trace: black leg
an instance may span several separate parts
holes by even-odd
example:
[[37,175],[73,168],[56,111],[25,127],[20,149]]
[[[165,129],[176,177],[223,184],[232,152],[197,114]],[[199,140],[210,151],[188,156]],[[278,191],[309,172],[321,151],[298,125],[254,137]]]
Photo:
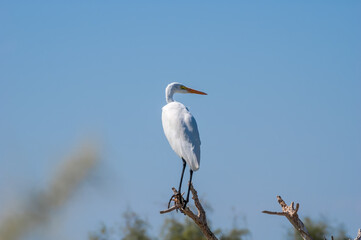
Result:
[[[178,191],[179,199],[182,203],[181,190],[182,182],[184,174],[184,173],[186,166],[186,161],[182,158],[183,163],[183,167],[181,177]],[[175,198],[176,196],[177,195],[172,195],[172,196],[169,201],[168,206],[169,209],[170,205],[170,204],[174,196]]]
[[182,157],[183,163],[183,167],[181,177],[179,186],[178,193],[181,194],[181,190],[182,182],[184,174],[184,173],[186,166],[186,162]]
[[188,189],[186,200],[184,205],[183,207],[184,209],[189,201],[190,187],[191,182],[192,184],[192,178],[193,172],[194,171],[190,170],[190,179]]

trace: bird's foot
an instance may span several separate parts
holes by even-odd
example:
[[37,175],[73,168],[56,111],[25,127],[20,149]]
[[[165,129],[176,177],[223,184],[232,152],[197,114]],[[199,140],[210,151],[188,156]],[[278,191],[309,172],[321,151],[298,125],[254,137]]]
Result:
[[173,194],[170,199],[168,203],[168,208],[169,208],[172,201],[176,202],[175,203],[175,205],[182,206],[183,206],[185,202],[183,198],[183,196],[184,192],[183,194],[179,193],[175,193],[177,194]]
[[184,201],[183,196],[182,198],[182,194],[178,193],[176,197],[177,197],[178,202],[182,205]]

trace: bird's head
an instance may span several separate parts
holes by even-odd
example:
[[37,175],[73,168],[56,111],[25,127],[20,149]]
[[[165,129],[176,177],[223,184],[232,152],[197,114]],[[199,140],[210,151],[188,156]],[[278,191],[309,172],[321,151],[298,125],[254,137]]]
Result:
[[190,93],[203,95],[207,95],[206,93],[196,90],[189,88],[180,83],[174,82],[170,84],[166,87],[171,91],[169,92],[178,93]]

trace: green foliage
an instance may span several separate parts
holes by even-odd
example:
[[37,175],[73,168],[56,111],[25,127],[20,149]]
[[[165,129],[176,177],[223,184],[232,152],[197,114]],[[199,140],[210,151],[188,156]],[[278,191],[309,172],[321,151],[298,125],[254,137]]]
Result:
[[103,225],[99,231],[100,232],[94,232],[89,234],[89,238],[87,239],[92,240],[109,240],[110,238],[109,231],[105,225]]
[[137,214],[131,211],[126,211],[123,216],[125,220],[125,227],[123,227],[123,232],[125,236],[121,239],[124,240],[151,240],[147,233],[147,229],[149,226],[147,222],[139,217]]
[[[150,237],[147,231],[149,224],[137,214],[129,210],[123,214],[124,223],[121,228],[117,227],[122,232],[118,234],[103,225],[98,232],[93,233],[89,235],[89,240],[135,240],[150,240],[155,238]],[[159,239],[166,240],[206,240],[206,239],[196,224],[191,219],[187,218],[182,222],[174,218],[165,219]],[[308,217],[303,220],[306,228],[313,239],[314,240],[318,240],[331,239],[331,235],[333,235],[335,240],[348,240],[349,238],[342,227],[333,227],[325,220],[315,221]],[[248,229],[242,229],[234,226],[231,230],[227,231],[219,229],[215,230],[214,232],[220,240],[244,240],[250,233]],[[289,232],[289,240],[302,240],[298,232],[292,228]]]
[[173,218],[171,219],[166,219],[162,230],[162,234],[164,240],[190,240],[188,239],[197,240],[206,240],[206,239],[198,227],[191,220],[187,219],[186,219],[184,223],[182,223]]
[[[175,219],[171,218],[172,219],[166,219],[162,230],[161,239],[168,240],[206,240],[206,239],[196,224],[187,217],[183,223]],[[249,229],[240,229],[235,227],[228,232],[220,229],[213,232],[218,236],[220,240],[242,240],[242,236],[243,237],[249,234]]]
[[[135,212],[128,210],[123,214],[124,224],[120,227],[111,228],[107,228],[104,224],[97,232],[93,232],[89,234],[88,240],[146,240],[151,240],[152,238],[148,235],[147,230],[149,226],[146,220],[141,219]],[[120,234],[119,232],[120,229]]]
[[232,230],[227,233],[223,234],[218,238],[221,240],[242,240],[242,237],[247,235],[249,234],[249,230],[247,229],[241,229],[233,228]]
[[[129,210],[123,214],[124,223],[122,227],[108,228],[104,225],[96,232],[89,234],[88,240],[150,240],[155,238],[150,237],[147,231],[149,224],[135,213]],[[191,219],[187,218],[182,222],[174,218],[165,219],[159,239],[166,240],[206,240],[203,234],[196,224]],[[249,233],[249,229],[241,229],[234,226],[230,231],[226,231],[219,229],[215,230],[214,232],[220,240],[243,240]],[[114,229],[120,230],[122,232],[114,231]]]
[[[346,236],[345,232],[342,227],[334,228],[328,224],[326,220],[322,220],[316,221],[312,220],[308,217],[306,217],[303,222],[308,232],[311,236],[313,240],[324,240],[325,238],[330,239],[332,234],[334,236],[334,240],[347,240],[350,238]],[[292,235],[290,239],[295,240],[302,240],[301,236],[299,234],[296,230],[292,229],[293,231]]]

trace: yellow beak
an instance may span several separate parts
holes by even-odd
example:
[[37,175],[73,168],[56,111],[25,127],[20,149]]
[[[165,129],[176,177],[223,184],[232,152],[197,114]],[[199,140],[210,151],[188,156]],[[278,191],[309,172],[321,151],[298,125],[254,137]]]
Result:
[[207,95],[207,93],[196,90],[186,87],[186,90],[190,93],[198,94],[203,95]]

